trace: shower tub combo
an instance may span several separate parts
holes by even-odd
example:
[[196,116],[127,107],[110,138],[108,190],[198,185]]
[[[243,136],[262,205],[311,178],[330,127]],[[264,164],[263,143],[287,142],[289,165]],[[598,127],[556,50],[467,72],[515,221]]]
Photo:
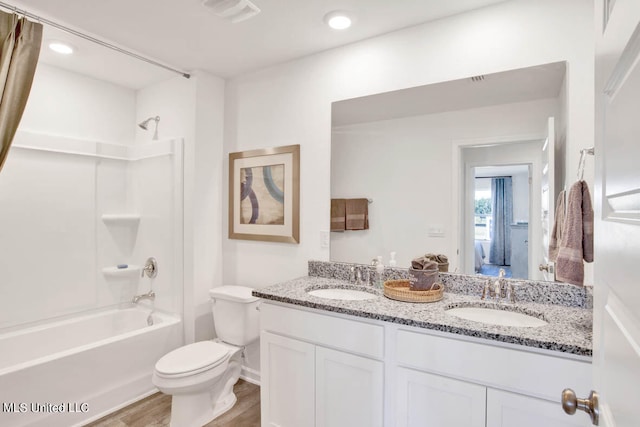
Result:
[[150,311],[140,306],[99,312],[5,333],[0,336],[0,426],[27,426],[66,427],[89,422],[155,391],[151,381],[154,364],[163,355],[182,344],[182,325],[179,317],[155,312],[151,316],[152,322],[148,322]]

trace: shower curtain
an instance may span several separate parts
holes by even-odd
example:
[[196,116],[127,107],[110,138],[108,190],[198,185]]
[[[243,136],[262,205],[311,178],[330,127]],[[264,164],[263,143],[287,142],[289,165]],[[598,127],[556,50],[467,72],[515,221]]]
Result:
[[24,18],[19,18],[17,14],[0,12],[0,149],[0,172],[5,161],[28,99],[39,55],[42,37],[42,24],[31,22]]
[[491,232],[490,255],[489,260],[490,264],[501,266],[509,266],[511,255],[511,228],[513,212],[513,202],[512,181],[512,177],[503,177],[499,178],[492,178],[491,186],[492,204],[492,214],[493,218]]

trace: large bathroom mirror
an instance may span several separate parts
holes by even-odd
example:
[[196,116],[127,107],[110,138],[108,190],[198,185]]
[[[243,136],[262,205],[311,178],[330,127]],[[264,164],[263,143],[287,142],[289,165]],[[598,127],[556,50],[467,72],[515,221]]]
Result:
[[565,62],[559,62],[335,102],[332,107],[331,199],[368,198],[368,230],[331,231],[331,260],[367,264],[380,255],[387,266],[394,251],[397,267],[409,267],[411,259],[426,253],[444,254],[449,258],[450,270],[470,274],[496,275],[502,267],[509,277],[551,281],[554,274],[543,271],[548,262],[545,252],[553,219],[554,199],[564,185],[564,154],[566,103]]

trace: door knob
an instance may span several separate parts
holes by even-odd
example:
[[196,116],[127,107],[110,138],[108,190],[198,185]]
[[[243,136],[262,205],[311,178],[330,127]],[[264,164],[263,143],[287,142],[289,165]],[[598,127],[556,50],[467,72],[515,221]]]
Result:
[[592,390],[588,399],[581,399],[577,398],[575,392],[571,389],[565,389],[562,393],[562,407],[566,414],[573,415],[577,410],[581,410],[589,414],[593,425],[598,425],[599,421],[598,393]]
[[545,271],[550,272],[550,265],[548,264],[539,264],[539,271]]

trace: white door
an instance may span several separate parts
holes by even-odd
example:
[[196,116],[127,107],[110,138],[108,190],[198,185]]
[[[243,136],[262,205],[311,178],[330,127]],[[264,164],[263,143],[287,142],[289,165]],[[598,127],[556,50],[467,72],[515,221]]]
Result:
[[378,361],[318,346],[316,350],[316,427],[353,427],[357,426],[378,427],[383,426],[383,363]]
[[594,387],[600,396],[600,427],[634,427],[640,425],[640,413],[637,406],[640,400],[640,152],[640,2],[636,0],[597,0],[595,13],[596,65],[596,143],[595,147],[596,165],[595,185],[593,191],[595,202],[594,309]]
[[[541,272],[542,278],[547,281],[554,281],[553,264],[549,259],[549,240],[555,217],[555,200],[557,192],[555,186],[555,119],[551,116],[548,120],[547,131],[547,136],[542,148],[541,171],[541,224],[542,236],[539,260],[539,264],[532,267]],[[534,269],[530,274],[532,278],[537,276]]]
[[485,427],[486,388],[483,386],[411,369],[398,367],[396,379],[397,389],[396,394],[397,415],[396,427]]
[[261,391],[261,426],[266,427],[297,427],[314,426],[315,349],[314,345],[262,331],[260,339],[261,367],[262,386]]

